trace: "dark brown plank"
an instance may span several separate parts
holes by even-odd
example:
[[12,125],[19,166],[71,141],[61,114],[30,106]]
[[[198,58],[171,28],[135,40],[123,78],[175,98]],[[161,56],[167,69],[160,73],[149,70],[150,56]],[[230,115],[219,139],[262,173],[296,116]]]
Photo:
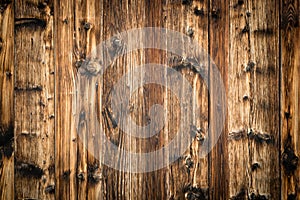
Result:
[[299,20],[300,12],[300,4],[299,0],[295,0],[287,1],[283,0],[281,3],[281,8],[280,13],[281,17],[280,21],[281,43],[281,87],[280,91],[281,103],[281,159],[281,199],[299,199],[300,197],[299,185],[300,173],[299,163],[300,145],[299,129],[300,119],[300,96],[299,92],[300,82],[300,65],[299,61],[300,53],[300,44],[299,40],[300,36]]
[[[210,137],[212,148],[209,159],[210,159],[209,171],[210,181],[209,185],[210,187],[210,199],[228,199],[228,185],[227,181],[229,177],[228,164],[227,135],[225,134],[227,131],[227,123],[222,124],[220,121],[223,115],[226,119],[227,109],[221,110],[215,107],[214,107],[212,102],[216,102],[216,104],[223,105],[227,101],[226,96],[221,94],[221,86],[217,85],[215,80],[217,75],[212,63],[211,61],[210,70],[210,80],[209,84],[210,96],[209,119],[209,123],[212,128]],[[229,1],[219,1],[211,0],[210,3],[209,36],[209,54],[211,59],[215,64],[218,69],[220,74],[220,78],[224,85],[225,92],[227,92],[228,63],[229,55],[229,25]],[[214,138],[214,135],[218,134],[219,130],[216,128],[220,126],[223,128],[219,138]],[[215,95],[219,93],[221,95]]]

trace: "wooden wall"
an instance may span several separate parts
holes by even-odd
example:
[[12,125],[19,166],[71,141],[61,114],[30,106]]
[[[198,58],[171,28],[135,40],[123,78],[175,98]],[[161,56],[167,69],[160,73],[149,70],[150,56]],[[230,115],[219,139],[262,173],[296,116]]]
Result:
[[[110,1],[94,0],[0,0],[0,199],[290,199],[300,199],[300,77],[300,0],[295,0],[146,0]],[[151,84],[144,86],[135,92],[131,99],[134,118],[138,124],[145,124],[149,118],[149,110],[152,104],[162,104],[166,111],[166,124],[157,137],[146,140],[128,137],[116,126],[109,110],[110,90],[120,77],[137,65],[148,63],[170,63],[170,54],[164,51],[149,49],[132,52],[119,58],[104,72],[103,76],[85,80],[87,88],[80,88],[88,99],[80,109],[81,119],[78,123],[74,114],[74,92],[78,85],[78,72],[98,44],[114,35],[130,29],[143,27],[162,27],[188,35],[197,41],[218,67],[225,85],[227,107],[225,124],[219,140],[210,153],[202,159],[198,154],[202,143],[195,140],[179,160],[162,169],[146,173],[132,173],[119,171],[103,165],[98,158],[84,147],[85,143],[95,149],[99,143],[94,136],[97,127],[87,125],[89,120],[99,114],[108,138],[120,147],[139,153],[159,149],[174,137],[180,117],[177,98],[163,86]],[[210,83],[206,85],[199,75],[186,68],[179,70],[193,87],[192,117],[196,126],[202,128],[205,139],[209,139],[207,131],[216,114],[211,102],[215,99],[226,97],[214,96],[211,91],[215,90],[212,69],[207,66]],[[99,103],[100,111],[91,110],[88,105]],[[87,136],[80,139],[77,133],[79,127]]]

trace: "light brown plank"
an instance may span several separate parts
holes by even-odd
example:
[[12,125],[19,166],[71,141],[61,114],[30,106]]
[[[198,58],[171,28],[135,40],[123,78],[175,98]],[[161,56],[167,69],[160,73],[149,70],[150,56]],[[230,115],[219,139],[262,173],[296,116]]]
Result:
[[229,197],[233,199],[235,198],[246,199],[249,194],[248,187],[250,181],[249,178],[249,150],[247,134],[249,128],[250,103],[251,99],[250,92],[250,74],[247,69],[252,65],[248,62],[250,54],[249,33],[249,22],[250,12],[248,9],[247,4],[243,1],[234,0],[230,2],[230,40],[228,78],[228,152],[229,174]]
[[76,141],[77,137],[73,107],[75,92],[75,61],[73,49],[74,25],[74,2],[69,0],[65,1],[55,1],[54,4],[54,36],[55,58],[55,103],[56,101],[55,110],[55,174],[56,186],[55,195],[56,199],[77,199],[77,160],[77,151],[78,145]]
[[[99,132],[95,123],[99,123],[95,119],[100,116],[99,122],[102,118],[98,111],[97,106],[101,107],[100,93],[102,92],[102,85],[100,76],[82,76],[77,73],[76,77],[77,85],[77,90],[80,94],[79,105],[76,105],[76,115],[82,116],[75,126],[78,128],[78,134],[82,134],[77,138],[78,148],[77,171],[78,191],[77,198],[82,199],[86,197],[89,199],[104,199],[102,171],[102,165],[99,159],[99,152],[95,151],[99,148],[99,140],[97,136]],[[102,57],[97,54],[94,56],[95,51],[102,41],[103,27],[103,2],[90,0],[75,4],[75,31],[76,37],[74,45],[74,49],[76,61],[76,65],[79,71],[84,67],[83,64],[89,60],[94,61],[95,57]],[[91,151],[90,149],[96,149]]]
[[[233,43],[230,59],[230,66],[232,70],[229,86],[232,87],[230,94],[229,123],[230,128],[229,132],[230,146],[230,169],[238,169],[231,172],[230,181],[230,198],[257,198],[278,199],[280,195],[279,162],[279,117],[278,113],[279,107],[279,45],[278,30],[279,14],[279,5],[277,1],[269,1],[268,3],[259,1],[233,1],[230,5],[232,21],[231,28],[231,39]],[[235,88],[233,84],[238,84],[239,88]]]
[[14,47],[14,27],[13,23],[14,15],[14,6],[13,2],[0,2],[0,199],[14,199],[14,148],[14,122],[13,124],[14,116],[14,112],[13,108],[14,104],[13,98],[14,78],[14,61],[13,57]]
[[50,1],[48,4],[36,1],[15,1],[16,12],[15,17],[15,58],[16,62],[15,69],[15,137],[16,144],[15,149],[15,195],[16,199],[26,198],[41,199],[54,199],[54,113],[54,74],[53,51],[53,6]]
[[[274,0],[266,2],[256,1],[249,1],[247,5],[251,15],[249,22],[250,55],[248,62],[253,68],[249,70],[250,76],[249,80],[250,88],[250,96],[251,100],[250,105],[249,125],[250,131],[248,134],[249,140],[249,165],[251,169],[250,181],[249,186],[251,190],[249,196],[263,198],[263,196],[270,199],[280,199],[279,152],[279,109],[279,49],[279,2]],[[255,66],[251,65],[252,61]]]
[[[169,165],[166,171],[168,178],[163,190],[167,190],[171,199],[198,198],[208,198],[209,183],[208,164],[208,155],[201,159],[199,154],[202,142],[195,137],[189,149],[187,149],[180,159]],[[203,49],[208,55],[209,51],[208,46],[208,39],[209,16],[208,1],[166,1],[163,12],[164,21],[163,26],[168,29],[176,31],[186,36],[190,37],[193,41],[192,43]],[[185,56],[179,56],[168,52],[167,57],[168,65],[176,69],[181,73],[183,77],[187,79],[193,88],[193,102],[182,102],[189,106],[193,114],[187,118],[184,124],[192,122],[190,125],[202,130],[200,134],[207,140],[208,138],[208,119],[209,115],[208,98],[208,85],[204,81],[202,76],[198,73],[194,71],[189,67],[182,67],[182,58],[186,62],[186,60],[196,59],[206,72],[207,77],[208,61],[208,57],[204,57],[198,52],[190,52],[185,48]],[[177,133],[180,122],[179,102],[181,97],[177,97],[172,91],[165,96],[166,106],[169,114],[166,132],[169,138],[165,138],[165,143],[172,140]],[[184,48],[179,45],[174,38],[170,46],[169,51],[179,48]],[[168,80],[168,85],[175,87],[182,87],[182,83],[179,83],[173,80]],[[173,152],[169,152],[169,155],[173,155]],[[185,133],[188,135],[194,133]]]

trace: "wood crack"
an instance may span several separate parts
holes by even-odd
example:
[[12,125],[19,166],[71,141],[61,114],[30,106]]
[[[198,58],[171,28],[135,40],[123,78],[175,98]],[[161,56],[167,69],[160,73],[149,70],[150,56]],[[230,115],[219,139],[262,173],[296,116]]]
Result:
[[35,85],[37,86],[28,87],[22,88],[24,87],[15,87],[14,90],[17,91],[43,91],[43,87],[40,85]]
[[16,29],[22,27],[27,27],[34,28],[39,27],[43,29],[45,29],[45,28],[47,24],[46,20],[42,19],[34,18],[16,18],[15,21],[15,27]]
[[17,173],[21,175],[21,176],[34,178],[39,179],[41,178],[44,173],[43,169],[37,165],[35,164],[24,162],[17,161],[15,164],[15,169],[17,172]]
[[6,145],[6,144],[11,142],[13,140],[14,136],[14,127],[11,125],[7,127],[6,127],[2,125],[0,125],[0,147]]
[[258,143],[262,143],[264,142],[268,144],[274,144],[275,141],[273,136],[267,133],[260,131],[256,131],[252,129],[250,129],[247,131],[244,129],[240,129],[242,130],[237,130],[229,132],[228,137],[229,140],[235,140],[237,141],[248,137],[249,139],[253,140]]

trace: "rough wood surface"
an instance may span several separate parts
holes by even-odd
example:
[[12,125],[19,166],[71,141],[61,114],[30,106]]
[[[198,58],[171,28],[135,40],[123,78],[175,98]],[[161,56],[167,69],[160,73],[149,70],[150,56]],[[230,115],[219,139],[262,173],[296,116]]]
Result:
[[14,154],[13,150],[14,142],[14,114],[13,110],[14,100],[13,93],[14,89],[14,23],[13,25],[14,17],[14,7],[13,3],[8,1],[2,2],[1,0],[0,5],[0,199],[9,199],[14,196]]
[[[230,53],[228,75],[228,109],[228,146],[229,178],[229,197],[233,199],[235,198],[246,199],[248,195],[249,175],[249,151],[247,133],[249,126],[250,102],[249,104],[250,94],[249,81],[250,81],[245,69],[247,67],[249,58],[249,44],[248,33],[244,31],[248,23],[248,19],[247,12],[249,12],[246,4],[236,0],[230,2],[230,46],[229,51]],[[234,85],[238,85],[239,87],[234,87]]]
[[[278,57],[279,53],[279,2],[276,0],[267,2],[255,1],[249,1],[248,8],[251,13],[249,20],[249,47],[250,55],[248,59],[249,67],[253,66],[249,72],[249,83],[250,91],[249,95],[251,99],[250,104],[249,126],[250,130],[248,133],[249,143],[249,164],[251,168],[249,187],[251,188],[249,195],[258,198],[279,199],[280,197],[279,155],[279,134],[280,126],[278,113],[280,109],[279,100],[279,61]],[[258,167],[255,170],[256,163]]]
[[[155,0],[151,1],[87,0],[2,0],[0,4],[0,199],[190,199],[300,199],[299,142],[300,107],[299,89],[300,83],[299,48],[299,0],[224,0]],[[108,141],[128,151],[139,153],[152,152],[165,146],[177,133],[181,118],[180,103],[186,104],[186,112],[193,111],[182,120],[184,124],[191,123],[186,136],[191,145],[178,160],[159,170],[145,173],[132,173],[111,168],[101,163],[100,159],[110,154],[106,151],[99,151],[101,143],[98,131],[103,128]],[[186,55],[180,56],[169,53],[173,48],[184,48],[181,43],[183,36],[167,42],[169,52],[158,49],[140,49],[118,57],[114,57],[141,39],[140,35],[128,44],[123,44],[116,35],[131,28],[161,27],[178,32],[192,39],[211,56],[201,58],[202,71],[208,78],[208,84],[191,64],[195,58],[191,49],[185,49]],[[168,64],[184,77],[192,87],[191,101],[183,97],[184,81],[165,80],[166,86],[178,88],[181,93],[176,97],[168,87],[155,84],[142,85],[145,75],[145,69],[136,67],[148,63]],[[112,103],[118,104],[126,96],[130,96],[130,106],[126,107],[137,126],[152,123],[158,127],[163,121],[164,125],[156,136],[145,139],[129,136],[120,123],[120,116],[112,111]],[[111,96],[113,87],[128,72],[137,69],[139,73],[134,77],[129,77],[116,97]],[[142,164],[145,160],[134,160],[121,154],[110,157],[122,167],[123,162],[130,163],[130,169]],[[226,90],[226,96],[218,96],[215,92],[220,90],[213,69],[214,63],[218,67]],[[151,117],[151,108],[155,103],[165,107],[165,115],[161,121]],[[227,116],[220,139],[214,144],[219,116],[223,114]],[[200,157],[200,150],[204,149],[203,141],[208,141],[213,150],[204,157]],[[109,51],[99,56],[98,45],[107,39]],[[113,61],[100,77],[104,59],[107,55]],[[228,102],[226,112],[220,113],[214,102],[221,104],[224,100]],[[161,162],[168,162],[174,152],[165,151]],[[154,44],[161,42],[159,36],[149,35],[147,39]],[[136,125],[132,124],[125,128],[132,133],[139,134]],[[150,71],[152,78],[159,79],[167,75]],[[145,169],[158,163],[147,163]],[[135,84],[141,85],[139,89],[133,90]],[[175,147],[181,150],[183,146],[179,145]],[[100,127],[95,122],[100,122]]]
[[78,147],[77,142],[77,136],[75,126],[75,119],[72,111],[75,83],[75,61],[73,52],[74,36],[74,1],[54,1],[54,48],[56,53],[54,58],[55,60],[55,103],[56,101],[55,110],[55,178],[56,182],[55,187],[55,195],[56,199],[77,199],[78,188],[77,187],[77,153]]
[[[211,59],[210,68],[210,79],[209,86],[210,94],[209,119],[209,123],[212,128],[211,144],[213,148],[209,156],[210,162],[209,168],[210,184],[210,199],[228,199],[228,184],[227,182],[229,177],[228,172],[227,136],[226,134],[227,128],[227,123],[219,125],[223,128],[218,139],[214,138],[215,132],[218,131],[215,127],[219,127],[214,123],[220,123],[220,116],[227,115],[227,111],[220,112],[219,108],[214,108],[211,102],[216,102],[220,105],[227,101],[227,97],[222,95],[220,86],[215,82],[216,72],[212,65],[215,64],[217,69],[220,71],[220,75],[226,91],[227,91],[227,76],[229,66],[228,57],[229,54],[228,49],[230,43],[229,38],[229,31],[228,26],[229,20],[229,12],[228,7],[229,1],[225,0],[224,1],[210,0],[210,16],[209,39],[209,54]],[[217,140],[217,143],[214,145],[214,141]],[[219,91],[216,93],[213,91]],[[213,119],[219,119],[216,121]],[[214,95],[219,94],[221,95]]]
[[300,54],[300,44],[299,40],[300,36],[299,20],[300,12],[300,4],[299,0],[285,1],[281,1],[280,20],[281,42],[281,88],[280,92],[281,96],[281,158],[281,199],[300,199],[300,169],[299,165],[300,143],[300,138],[299,134],[300,128],[300,95],[299,91],[300,83],[300,64],[299,60]]
[[[230,33],[232,43],[230,51],[230,70],[229,85],[233,88],[229,88],[229,168],[239,170],[230,172],[230,180],[229,185],[231,198],[247,198],[245,197],[256,198],[278,199],[280,195],[279,162],[279,118],[278,114],[279,106],[279,60],[277,55],[279,55],[278,20],[279,12],[273,12],[279,8],[278,1],[269,1],[268,3],[259,1],[233,1],[230,5],[230,15],[232,19],[230,26]],[[232,86],[235,85],[239,85],[238,89]]]
[[54,197],[54,189],[55,185],[54,176],[54,65],[53,60],[54,56],[53,47],[53,6],[51,2],[25,1],[20,0],[15,2],[15,46],[15,87],[14,85],[15,101],[14,111],[15,115],[15,178],[15,196],[19,199],[46,199]]

